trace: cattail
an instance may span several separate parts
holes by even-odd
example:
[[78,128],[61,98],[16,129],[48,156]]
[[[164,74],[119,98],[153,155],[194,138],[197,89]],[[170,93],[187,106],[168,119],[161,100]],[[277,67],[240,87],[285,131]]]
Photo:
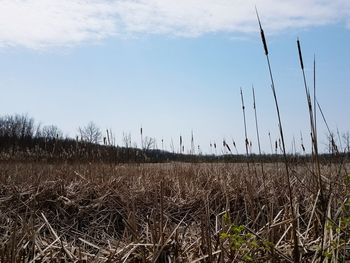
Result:
[[297,45],[298,49],[299,57],[301,68],[303,71],[304,67],[302,55],[300,43],[299,39],[297,39]]
[[143,149],[144,148],[143,137],[143,130],[142,125],[140,129],[141,143],[141,148]]
[[194,138],[193,129],[191,132],[191,152],[189,153],[194,154],[195,154],[195,149]]
[[249,148],[249,143],[247,135],[247,127],[246,122],[245,107],[243,93],[242,88],[240,88],[241,100],[242,106],[243,118],[244,122],[245,138],[246,155],[248,156],[249,155],[249,151],[248,146]]
[[282,126],[282,122],[281,120],[279,107],[273,78],[272,71],[269,58],[267,45],[263,29],[260,20],[257,9],[256,8],[256,13],[259,24],[262,42],[263,42],[264,49],[267,62],[271,81],[271,86],[275,102],[276,110],[278,118],[280,135],[282,144],[282,149],[284,160],[288,185],[289,204],[291,211],[293,220],[292,223],[292,233],[294,246],[293,247],[293,258],[294,262],[300,262],[299,243],[297,233],[297,221],[294,209],[293,193],[292,191],[290,175],[288,161],[286,153],[286,149],[284,140],[284,136]]
[[180,134],[180,153],[182,153],[182,147],[183,149],[182,144],[182,136]]
[[[325,233],[324,228],[325,230],[326,219],[325,215],[327,210],[327,207],[323,189],[320,165],[318,154],[318,145],[316,136],[316,132],[315,123],[312,105],[310,93],[306,83],[305,71],[304,68],[301,47],[299,39],[297,39],[297,44],[299,56],[300,63],[303,76],[304,84],[305,88],[309,114],[311,133],[311,137],[312,151],[313,162],[315,163],[315,168],[317,173],[317,177],[319,186],[320,196],[320,210],[324,212],[321,219],[322,222],[323,234],[321,238],[321,255],[323,252],[323,245],[325,237]],[[314,81],[314,91],[316,90],[315,83]],[[315,70],[315,59],[314,61],[314,72]],[[314,104],[316,100],[314,96]],[[315,72],[314,74],[314,79],[315,81]]]
[[314,116],[314,126],[315,132],[314,136],[317,143],[317,118],[316,101],[316,60],[315,55],[314,53],[313,69],[314,89],[314,100],[313,104]]
[[232,153],[230,148],[228,144],[226,142],[224,138],[223,143],[224,149],[226,147],[230,153]]
[[230,148],[228,144],[226,144],[226,146],[230,153],[232,153]]
[[257,9],[255,6],[256,14],[258,19],[260,30],[261,38],[262,40],[265,53],[266,57],[268,54],[268,49],[266,40],[263,28],[262,27],[258,13]]
[[275,151],[277,155],[278,146],[277,139],[275,142]]

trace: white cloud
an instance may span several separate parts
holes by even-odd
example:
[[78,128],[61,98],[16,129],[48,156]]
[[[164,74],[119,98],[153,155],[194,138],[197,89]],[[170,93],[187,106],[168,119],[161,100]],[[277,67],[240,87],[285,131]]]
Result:
[[347,26],[350,24],[350,0],[344,0],[208,0],[0,0],[0,46],[22,46],[30,48],[44,48],[52,46],[67,46],[74,45],[84,42],[95,42],[114,35],[126,36],[137,34],[161,34],[193,37],[213,32],[247,33],[257,31],[257,24],[254,7],[258,7],[266,31],[277,32],[292,28],[301,28],[317,26],[340,22]]
[[22,46],[32,48],[39,48],[51,46],[60,46],[73,45],[85,41],[94,41],[105,38],[116,33],[117,29],[115,21],[115,10],[111,9],[111,4],[107,1],[83,0],[0,0],[0,45],[5,46]]

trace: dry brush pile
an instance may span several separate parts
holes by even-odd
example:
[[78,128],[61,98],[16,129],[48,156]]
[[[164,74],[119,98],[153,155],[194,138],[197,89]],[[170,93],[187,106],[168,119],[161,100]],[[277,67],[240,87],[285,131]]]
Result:
[[[0,262],[268,262],[293,262],[293,252],[292,220],[283,167],[282,163],[264,164],[263,173],[258,164],[222,164],[186,164],[178,163],[164,164],[122,165],[117,166],[100,164],[38,164],[2,163],[0,172]],[[322,205],[312,164],[305,163],[291,166],[291,183],[297,220],[298,247],[302,262],[345,262],[348,256],[347,248],[349,237],[350,213],[348,196],[350,192],[345,164],[329,164],[321,167],[325,188],[326,203]],[[326,207],[326,222],[322,222],[323,214],[322,207]]]

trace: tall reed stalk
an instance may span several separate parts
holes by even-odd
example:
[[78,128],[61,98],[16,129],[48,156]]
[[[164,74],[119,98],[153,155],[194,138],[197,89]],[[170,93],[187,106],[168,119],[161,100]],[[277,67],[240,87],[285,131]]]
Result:
[[271,136],[270,132],[268,132],[269,141],[270,143],[271,153],[273,156],[274,151],[273,153],[273,148],[272,143]]
[[144,149],[143,134],[143,130],[142,125],[140,129],[141,144],[141,149]]
[[284,156],[284,161],[288,186],[289,204],[292,216],[292,233],[294,245],[293,250],[293,258],[294,262],[300,262],[300,255],[298,247],[297,224],[297,219],[295,215],[292,189],[290,177],[289,167],[287,158],[286,153],[284,137],[283,129],[280,114],[279,106],[273,77],[272,73],[267,44],[265,36],[260,20],[257,9],[256,8],[256,13],[260,29],[261,37],[268,66],[271,82],[271,86],[275,103],[279,126],[279,130],[281,139],[283,156]]
[[323,120],[325,124],[330,137],[330,141],[332,149],[332,152],[338,153],[338,149],[334,139],[334,136],[330,129],[330,128],[324,114],[322,109],[318,101],[316,100],[317,105],[320,112]]
[[253,106],[255,117],[255,121],[256,129],[257,139],[258,145],[259,155],[261,155],[261,151],[260,138],[258,125],[257,112],[256,107],[256,103],[255,92],[254,87],[252,87],[253,97]]
[[[241,98],[242,108],[244,124],[245,138],[245,145],[247,158],[249,155],[249,149],[248,151],[249,143],[247,133],[246,117],[245,112],[245,107],[243,94],[242,87],[240,90]],[[248,165],[249,167],[249,164]]]
[[[325,233],[324,230],[326,221],[327,205],[325,198],[323,189],[321,173],[320,166],[318,151],[318,145],[316,133],[315,115],[314,115],[313,111],[311,98],[310,91],[307,85],[304,66],[302,53],[301,48],[300,41],[301,40],[297,39],[297,45],[299,57],[300,65],[302,72],[306,96],[308,107],[310,123],[312,148],[312,156],[313,164],[315,168],[317,174],[319,191],[320,192],[319,199],[320,197],[319,207],[322,212],[321,218],[322,224],[322,228],[321,247],[320,251],[321,257],[321,261],[322,263],[324,241],[324,237]],[[315,67],[315,58],[314,61],[314,104],[316,100]]]
[[[256,107],[256,103],[255,92],[254,87],[252,87],[253,97],[253,106],[255,118],[256,133],[257,137],[258,147],[260,159],[262,156],[261,147],[260,143],[260,139],[258,123],[257,112]],[[261,160],[260,162],[262,175],[265,192],[266,192],[266,182],[265,178],[264,169],[263,161]],[[267,196],[266,197],[267,199]]]

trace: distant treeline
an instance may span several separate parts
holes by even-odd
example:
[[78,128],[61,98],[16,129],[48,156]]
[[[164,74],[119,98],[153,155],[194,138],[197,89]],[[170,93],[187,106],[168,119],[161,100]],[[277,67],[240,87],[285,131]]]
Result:
[[[255,162],[270,162],[283,161],[283,156],[278,154],[272,155],[257,155],[253,154],[248,156],[244,155],[197,155],[181,154],[155,149],[142,149],[130,147],[121,147],[110,145],[101,145],[88,138],[84,140],[84,137],[68,138],[64,138],[62,131],[55,126],[51,125],[42,127],[35,124],[34,119],[24,115],[8,116],[0,117],[0,161],[44,161],[55,162],[59,161],[76,162],[95,162],[118,163],[166,162],[172,161],[187,162],[244,162],[248,161]],[[321,155],[321,160],[326,161],[332,159],[335,161],[350,157],[348,153],[340,154],[325,154]],[[289,162],[297,162],[308,161],[311,157],[308,155],[288,155]]]

